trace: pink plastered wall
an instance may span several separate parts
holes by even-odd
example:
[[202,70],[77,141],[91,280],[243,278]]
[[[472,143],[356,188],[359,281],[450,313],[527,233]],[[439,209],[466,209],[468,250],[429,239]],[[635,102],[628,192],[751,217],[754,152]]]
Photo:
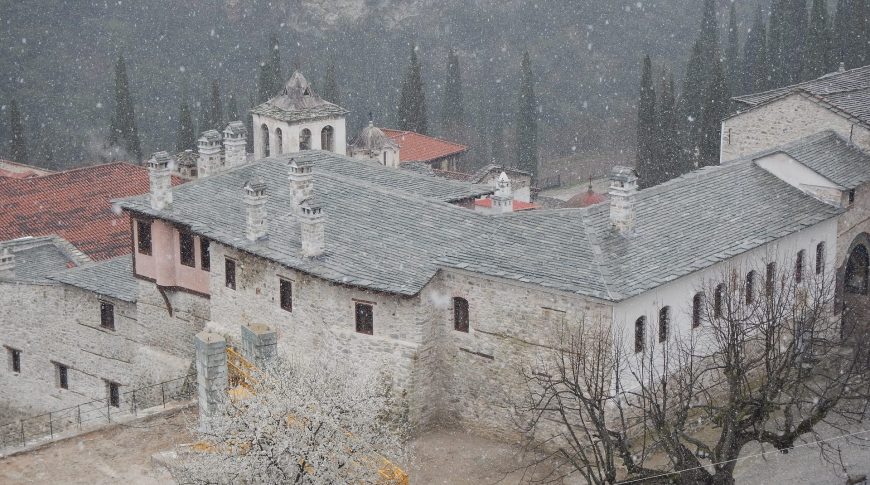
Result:
[[151,279],[161,286],[182,288],[204,294],[209,294],[209,272],[202,269],[202,259],[200,237],[194,235],[195,266],[191,267],[181,264],[179,228],[160,220],[154,220],[151,224],[151,231],[152,249],[150,255],[139,252],[138,247],[139,236],[138,231],[138,225],[134,222],[133,227],[135,271],[136,275]]

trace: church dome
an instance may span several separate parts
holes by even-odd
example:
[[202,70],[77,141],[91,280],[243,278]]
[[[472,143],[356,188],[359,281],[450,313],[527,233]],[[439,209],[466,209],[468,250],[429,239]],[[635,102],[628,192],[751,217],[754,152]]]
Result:
[[376,152],[386,148],[390,148],[397,149],[398,147],[394,141],[385,135],[381,129],[373,125],[373,121],[369,121],[368,125],[364,127],[353,141],[351,147],[356,150],[364,150]]

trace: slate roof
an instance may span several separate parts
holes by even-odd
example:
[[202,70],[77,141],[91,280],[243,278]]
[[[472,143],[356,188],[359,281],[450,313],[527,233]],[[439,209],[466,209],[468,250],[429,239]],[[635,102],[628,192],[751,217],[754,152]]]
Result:
[[[0,177],[0,241],[29,236],[42,236],[56,234],[69,241],[87,255],[97,261],[131,252],[130,229],[128,217],[120,212],[114,213],[110,199],[147,193],[149,189],[148,173],[146,168],[120,162],[64,171],[27,179],[9,179]],[[182,179],[173,176],[173,184],[182,183]]]
[[782,152],[835,183],[847,189],[854,189],[870,180],[870,155],[862,151],[832,131],[825,131],[762,153],[751,155],[751,159],[758,159],[768,154]]
[[733,101],[752,107],[767,103],[794,92],[805,92],[824,106],[835,108],[848,114],[866,124],[870,124],[870,65],[842,72],[831,73],[816,79],[793,85],[763,92],[734,97]]
[[49,276],[51,280],[77,287],[103,295],[129,302],[136,302],[138,293],[138,286],[133,274],[132,259],[131,255],[126,255],[99,262],[55,273]]
[[466,151],[468,147],[460,144],[410,131],[406,131],[389,129],[382,129],[384,134],[395,142],[399,146],[400,150],[399,154],[401,162],[431,162],[462,153]]
[[297,71],[291,77],[285,85],[281,94],[251,109],[251,112],[291,123],[297,121],[341,117],[350,112],[343,108],[322,99],[313,89],[301,73]]
[[15,257],[14,277],[8,279],[25,283],[38,283],[42,284],[51,283],[50,275],[56,272],[88,263],[91,260],[66,241],[56,236],[36,237],[38,238],[28,237],[0,242],[0,251],[7,247]]
[[[125,209],[183,224],[206,237],[330,281],[403,295],[416,295],[441,267],[451,267],[614,301],[624,299],[780,237],[836,216],[843,211],[806,195],[747,160],[700,170],[636,194],[637,225],[634,235],[626,238],[611,232],[607,203],[583,209],[542,210],[496,215],[484,215],[443,202],[447,198],[424,186],[457,183],[400,171],[326,152],[312,151],[292,155],[314,162],[314,191],[324,207],[326,252],[318,258],[301,257],[300,224],[292,214],[292,199],[287,178],[289,157],[266,159],[175,188],[172,208],[154,212],[145,196],[118,201]],[[252,244],[245,237],[244,182],[259,175],[268,185],[269,238]]]

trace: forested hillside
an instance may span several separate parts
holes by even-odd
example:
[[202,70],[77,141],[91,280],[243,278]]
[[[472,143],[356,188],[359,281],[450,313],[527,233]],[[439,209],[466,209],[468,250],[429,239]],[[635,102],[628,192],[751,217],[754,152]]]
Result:
[[[657,76],[664,66],[674,71],[679,82],[700,24],[700,0],[659,0],[652,2],[617,0],[481,0],[476,2],[452,0],[335,0],[331,1],[189,0],[42,2],[0,0],[0,91],[2,156],[9,156],[8,107],[16,99],[23,117],[30,162],[55,168],[99,162],[113,112],[114,64],[120,54],[126,59],[143,153],[174,148],[180,105],[187,95],[194,121],[204,124],[213,81],[217,79],[225,107],[231,94],[242,112],[257,98],[259,64],[269,56],[268,37],[276,34],[284,77],[298,66],[319,89],[329,62],[334,62],[341,104],[351,110],[347,128],[353,135],[372,112],[377,125],[395,126],[399,92],[412,41],[418,45],[431,133],[440,134],[439,120],[449,48],[455,49],[461,69],[467,142],[474,144],[483,158],[503,144],[510,159],[523,51],[529,50],[539,110],[540,149],[542,159],[574,153],[619,156],[633,160],[637,95],[643,55],[649,52]],[[756,0],[737,1],[742,42],[757,5]],[[719,0],[719,22],[723,39],[730,0]]]

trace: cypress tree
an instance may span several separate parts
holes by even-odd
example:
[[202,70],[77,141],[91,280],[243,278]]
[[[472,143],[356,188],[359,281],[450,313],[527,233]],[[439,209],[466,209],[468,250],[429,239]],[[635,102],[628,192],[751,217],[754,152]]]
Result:
[[9,113],[9,127],[11,136],[10,140],[12,161],[23,164],[27,163],[28,159],[24,129],[18,105],[16,100],[12,100],[10,104]]
[[[247,133],[246,144],[246,149],[247,153],[253,153],[254,151],[253,140],[254,136],[253,119],[252,113],[249,108],[246,114]],[[255,99],[253,93],[249,93],[248,105],[252,109],[255,105]]]
[[529,54],[527,50],[523,56],[521,67],[521,79],[517,113],[516,138],[517,168],[531,174],[533,182],[537,180],[538,174],[538,144],[537,121],[537,105],[534,92],[534,82]]
[[503,166],[509,166],[510,164],[506,159],[506,149],[504,141],[504,126],[501,114],[496,114],[495,118],[492,124],[490,159],[491,163]]
[[658,118],[656,126],[658,131],[656,135],[657,145],[656,156],[661,173],[660,181],[664,181],[681,175],[684,171],[680,163],[680,141],[676,106],[675,87],[673,75],[665,75],[662,80],[660,91],[658,107]]
[[812,5],[804,59],[802,80],[808,80],[817,78],[828,72],[831,63],[829,58],[830,50],[830,35],[826,0],[814,0]]
[[771,14],[768,35],[768,49],[771,78],[771,87],[779,87],[794,84],[800,81],[802,69],[804,41],[807,19],[806,5],[805,0],[774,0],[771,7]]
[[867,65],[870,60],[870,24],[870,2],[866,0],[838,0],[834,26],[835,35],[833,52],[834,64],[844,63],[846,70]]
[[[702,58],[712,62],[719,58],[719,48],[718,44],[719,34],[716,12],[715,0],[705,0],[702,17],[701,30],[699,40],[702,54]],[[704,80],[706,84],[711,77],[712,70],[710,65],[704,65]]]
[[416,46],[412,44],[411,48],[409,65],[402,86],[398,110],[398,120],[400,129],[425,134],[427,130],[427,119],[423,86],[421,67],[416,54]]
[[703,166],[715,165],[719,163],[721,135],[721,122],[727,114],[729,102],[731,96],[721,62],[715,62],[713,68],[712,78],[708,93],[708,97],[704,106],[702,125],[703,135],[700,147],[701,162]]
[[207,130],[211,129],[211,123],[209,109],[209,103],[205,102],[199,102],[199,114],[197,126],[197,137]]
[[695,41],[690,59],[687,65],[683,88],[683,95],[681,99],[681,110],[683,128],[681,130],[683,137],[683,171],[688,173],[699,165],[698,160],[700,153],[699,143],[701,138],[701,120],[706,92],[704,81],[704,62],[701,49],[700,41]]
[[732,1],[729,12],[728,35],[728,42],[726,54],[726,58],[728,74],[728,80],[730,88],[733,93],[737,93],[741,91],[742,78],[740,73],[739,56],[739,29],[736,14],[735,4]]
[[459,59],[452,48],[448,51],[447,64],[447,75],[445,85],[444,99],[441,116],[442,128],[443,133],[448,139],[456,141],[465,141],[464,124],[464,106]]
[[186,99],[180,104],[179,122],[176,140],[176,149],[179,153],[185,150],[192,150],[196,149],[196,141],[191,111]]
[[655,185],[660,182],[663,177],[660,168],[656,164],[657,160],[655,147],[657,142],[656,117],[655,104],[656,100],[652,77],[652,69],[650,57],[646,55],[643,60],[642,72],[638,105],[637,130],[637,146],[636,163],[640,186],[644,188]]
[[332,61],[327,65],[323,83],[323,87],[320,94],[323,99],[334,104],[340,104],[340,92],[336,77],[335,63]]
[[757,92],[761,92],[767,89],[769,85],[768,80],[768,70],[767,41],[766,30],[761,7],[759,6],[756,12],[755,19],[744,48],[743,75],[743,92],[753,93]]
[[259,68],[258,85],[258,94],[257,101],[260,103],[267,101],[273,97],[278,92],[273,92],[271,83],[270,70],[266,63],[261,63]]
[[225,125],[224,123],[222,103],[219,85],[217,79],[212,82],[211,95],[208,112],[208,128],[213,130],[222,131]]
[[237,107],[237,103],[234,95],[230,94],[227,106],[227,122],[236,121],[242,121]]
[[768,27],[768,40],[767,44],[770,80],[770,87],[774,88],[786,85],[786,79],[784,63],[785,59],[783,43],[785,24],[785,11],[784,0],[773,0],[771,5],[770,16]]
[[272,34],[269,40],[269,46],[270,52],[268,65],[269,67],[270,92],[272,93],[270,97],[276,95],[281,92],[284,84],[284,80],[283,71],[281,65],[279,45],[278,40],[276,35]]
[[130,157],[139,162],[142,158],[140,143],[136,126],[134,108],[126,66],[123,57],[119,56],[115,71],[115,112],[112,125],[113,134],[109,139],[117,145],[121,145]]

